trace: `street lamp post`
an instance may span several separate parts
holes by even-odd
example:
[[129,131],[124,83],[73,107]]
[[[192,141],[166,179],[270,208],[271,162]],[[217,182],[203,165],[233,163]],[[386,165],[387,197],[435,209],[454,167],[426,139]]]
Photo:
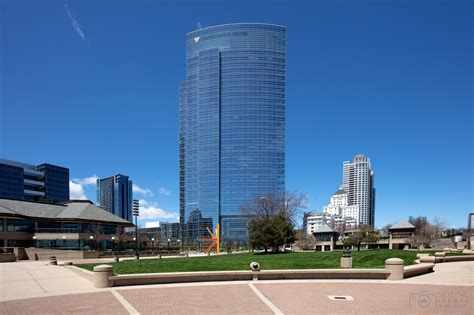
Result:
[[155,238],[150,239],[152,240],[152,255],[154,255],[154,244]]
[[111,237],[112,245],[112,256],[116,256],[114,255],[115,243],[115,236],[113,236]]
[[135,199],[133,201],[133,216],[135,216],[135,256],[138,260],[139,259],[138,246],[138,230],[137,219],[139,215],[139,201]]
[[168,240],[168,255],[170,251],[170,243],[171,239],[169,237]]
[[181,253],[180,240],[181,239],[177,239],[178,247],[179,255]]

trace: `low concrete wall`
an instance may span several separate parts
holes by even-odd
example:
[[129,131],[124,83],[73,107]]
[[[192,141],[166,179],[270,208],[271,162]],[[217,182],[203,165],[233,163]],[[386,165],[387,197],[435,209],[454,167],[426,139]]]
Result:
[[434,264],[435,263],[420,263],[420,264],[408,266],[404,267],[403,279],[416,276],[428,273],[433,272]]
[[447,256],[444,258],[444,262],[450,262],[467,261],[474,261],[474,255],[458,255],[454,256]]
[[11,253],[0,253],[0,263],[7,262],[15,262],[17,259],[15,254]]
[[93,282],[93,272],[89,271],[85,269],[71,265],[69,266],[64,266],[64,267],[69,269],[75,273],[88,280],[92,282]]
[[174,283],[193,282],[222,281],[251,280],[256,279],[261,280],[300,279],[387,279],[390,273],[383,269],[310,269],[308,270],[268,270],[255,272],[251,271],[228,271],[206,272],[160,273],[144,274],[122,275],[116,275],[109,277],[113,286]]
[[99,258],[99,252],[91,251],[66,250],[54,249],[30,248],[24,248],[29,260],[48,260],[52,256],[56,256],[57,260],[80,259],[95,259]]

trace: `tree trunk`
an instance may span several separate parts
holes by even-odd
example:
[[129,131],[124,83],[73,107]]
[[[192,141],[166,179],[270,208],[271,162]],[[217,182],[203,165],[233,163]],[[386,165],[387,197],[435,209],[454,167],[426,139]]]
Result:
[[358,244],[358,251],[360,251],[361,243],[360,241]]

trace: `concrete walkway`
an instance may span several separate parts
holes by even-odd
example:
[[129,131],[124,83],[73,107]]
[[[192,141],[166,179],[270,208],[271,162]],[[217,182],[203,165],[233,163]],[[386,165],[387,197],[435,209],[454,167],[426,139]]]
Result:
[[247,314],[317,314],[321,313],[338,314],[364,313],[395,314],[405,313],[412,314],[472,314],[474,310],[473,268],[474,262],[464,262],[437,264],[433,273],[400,281],[362,280],[303,280],[214,282],[156,285],[95,289],[91,282],[81,277],[66,267],[58,266],[51,266],[46,262],[18,262],[0,264],[0,302],[0,314],[64,314],[151,314],[155,313],[176,314],[220,314],[224,313]]
[[403,280],[403,283],[424,284],[458,285],[467,285],[474,286],[474,262],[470,261],[466,261],[464,262],[440,263],[435,265],[433,274],[431,273]]
[[15,299],[22,299],[36,297],[41,297],[51,295],[79,293],[92,292],[97,291],[91,282],[64,267],[50,265],[45,261],[24,261],[12,263],[4,263],[0,264],[0,301]]

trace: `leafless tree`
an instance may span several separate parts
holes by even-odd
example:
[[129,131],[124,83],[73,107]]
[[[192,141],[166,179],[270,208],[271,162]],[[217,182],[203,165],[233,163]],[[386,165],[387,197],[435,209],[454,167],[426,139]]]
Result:
[[270,193],[256,198],[252,201],[245,204],[240,208],[240,212],[245,215],[259,219],[264,218],[268,218],[275,215],[281,215],[289,220],[296,225],[296,221],[302,209],[306,208],[307,199],[306,195],[286,191],[281,193]]
[[391,228],[392,224],[386,224],[388,225],[383,226],[380,230],[381,235],[387,237],[389,234],[389,229]]
[[440,238],[441,238],[441,234],[443,230],[447,227],[447,225],[445,221],[438,217],[435,217],[433,220],[432,226],[433,232],[433,238],[437,239]]

